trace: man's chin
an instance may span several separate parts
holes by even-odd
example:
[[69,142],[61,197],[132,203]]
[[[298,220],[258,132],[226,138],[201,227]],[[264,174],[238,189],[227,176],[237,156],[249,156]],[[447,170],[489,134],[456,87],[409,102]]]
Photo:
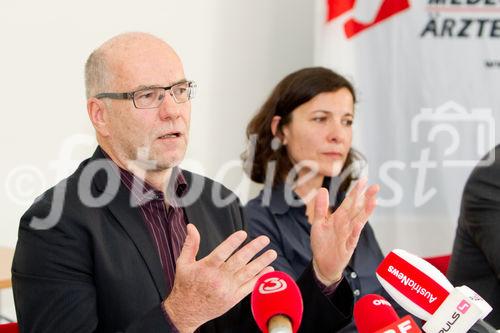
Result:
[[183,156],[170,156],[166,158],[158,158],[156,161],[156,168],[158,171],[170,169],[179,166],[183,159]]
[[185,151],[181,149],[174,149],[176,150],[171,150],[167,152],[165,151],[158,151],[152,150],[149,159],[153,162],[156,167],[156,170],[159,171],[169,169],[178,166],[182,161],[185,155]]
[[157,164],[156,171],[162,171],[170,169],[178,166],[179,164],[180,166],[181,161],[168,161],[170,162],[165,162],[159,163]]

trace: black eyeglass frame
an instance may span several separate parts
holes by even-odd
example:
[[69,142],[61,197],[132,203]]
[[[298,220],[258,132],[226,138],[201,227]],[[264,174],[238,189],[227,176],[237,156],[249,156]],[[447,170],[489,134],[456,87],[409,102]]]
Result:
[[[151,107],[137,107],[134,97],[136,93],[151,89],[158,89],[160,88],[166,91],[169,91],[169,93],[173,98],[175,102],[179,104],[184,103],[194,98],[194,91],[196,87],[197,87],[195,81],[186,80],[184,81],[178,82],[166,87],[156,86],[147,87],[136,90],[135,91],[119,93],[99,93],[93,97],[98,99],[107,98],[123,100],[132,100],[135,107],[139,109],[144,109],[155,108],[159,106]],[[188,89],[190,89],[189,95],[187,100],[183,102],[179,102],[173,93],[171,89],[176,86],[188,83]]]

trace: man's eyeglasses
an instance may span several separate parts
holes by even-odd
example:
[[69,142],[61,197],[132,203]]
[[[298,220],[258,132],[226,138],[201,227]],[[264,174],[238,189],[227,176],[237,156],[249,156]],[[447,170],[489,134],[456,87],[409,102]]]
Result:
[[160,106],[164,99],[167,90],[176,103],[184,103],[195,97],[196,85],[194,81],[182,81],[184,82],[177,83],[167,87],[149,87],[131,92],[119,93],[101,93],[96,95],[95,98],[102,99],[100,98],[123,99],[132,99],[135,107],[141,109],[156,108]]

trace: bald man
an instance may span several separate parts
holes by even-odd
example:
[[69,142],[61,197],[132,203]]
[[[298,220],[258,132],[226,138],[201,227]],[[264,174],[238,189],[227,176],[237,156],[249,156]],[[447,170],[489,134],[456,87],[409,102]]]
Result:
[[[169,45],[155,36],[142,33],[129,33],[115,36],[89,55],[85,70],[88,115],[95,129],[98,146],[93,156],[83,162],[73,174],[40,196],[21,219],[18,242],[12,270],[14,298],[21,332],[258,332],[252,317],[247,296],[260,276],[274,269],[270,266],[277,255],[273,250],[262,251],[270,241],[264,236],[246,242],[245,224],[238,198],[221,207],[211,196],[217,189],[222,197],[229,197],[233,193],[214,181],[178,168],[187,148],[190,118],[190,101],[194,96],[195,83],[185,78],[181,60]],[[328,214],[326,190],[317,195],[315,217],[311,239],[314,255],[310,266],[298,280],[304,299],[305,310],[301,332],[336,331],[349,323],[353,305],[352,293],[341,275],[351,256],[362,228],[375,206],[376,188],[359,184],[334,214]]]

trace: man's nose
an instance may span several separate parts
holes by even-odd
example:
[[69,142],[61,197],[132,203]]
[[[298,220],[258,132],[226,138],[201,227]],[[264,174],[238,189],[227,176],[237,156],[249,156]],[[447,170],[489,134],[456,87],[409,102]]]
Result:
[[159,107],[159,113],[160,117],[162,120],[169,119],[174,119],[179,117],[181,112],[181,105],[176,102],[170,92],[171,91],[166,91],[163,99]]

